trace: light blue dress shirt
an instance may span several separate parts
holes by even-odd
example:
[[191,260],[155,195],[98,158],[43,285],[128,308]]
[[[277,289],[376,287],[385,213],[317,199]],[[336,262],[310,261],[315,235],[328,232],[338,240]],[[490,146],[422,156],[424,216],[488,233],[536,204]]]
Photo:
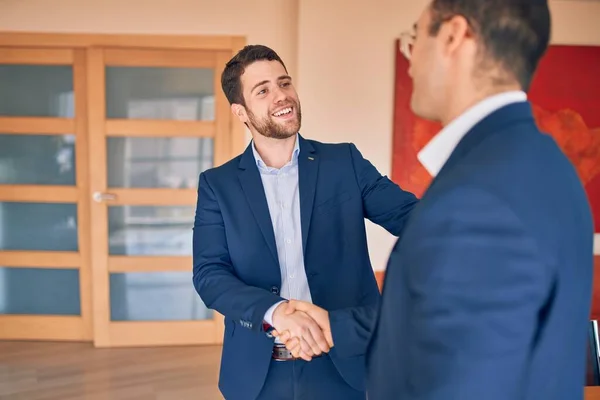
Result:
[[[293,299],[313,303],[310,292],[304,264],[300,212],[298,169],[299,142],[297,134],[295,145],[290,161],[280,169],[269,167],[263,162],[252,141],[252,149],[260,174],[267,201],[275,238],[281,274],[281,281],[280,296],[288,300]],[[272,326],[272,315],[275,308],[281,303],[276,303],[266,312],[264,320]]]

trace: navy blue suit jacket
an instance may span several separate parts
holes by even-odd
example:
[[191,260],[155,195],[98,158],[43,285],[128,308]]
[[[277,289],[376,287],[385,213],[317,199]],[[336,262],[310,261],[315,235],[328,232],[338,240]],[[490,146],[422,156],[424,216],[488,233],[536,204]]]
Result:
[[[312,299],[315,304],[329,311],[335,346],[329,354],[342,377],[355,389],[366,390],[365,356],[372,323],[376,314],[380,296],[368,254],[364,219],[367,218],[397,236],[402,231],[409,213],[417,202],[416,198],[379,174],[373,165],[363,158],[353,144],[325,144],[298,137],[300,151],[298,160],[301,225],[304,262]],[[202,173],[199,178],[198,199],[193,238],[193,281],[196,289],[205,304],[225,316],[225,330],[219,386],[226,399],[254,399],[260,392],[269,368],[274,340],[264,333],[262,323],[265,312],[274,304],[283,299],[278,295],[281,277],[274,235],[266,198],[252,149],[250,144],[244,153],[224,165]]]
[[416,207],[389,260],[379,315],[368,356],[368,399],[468,400],[472,399],[501,400],[569,400],[582,398],[586,363],[586,335],[590,310],[593,264],[593,230],[590,208],[576,172],[551,137],[538,131],[528,102],[505,106],[481,121],[464,137]]

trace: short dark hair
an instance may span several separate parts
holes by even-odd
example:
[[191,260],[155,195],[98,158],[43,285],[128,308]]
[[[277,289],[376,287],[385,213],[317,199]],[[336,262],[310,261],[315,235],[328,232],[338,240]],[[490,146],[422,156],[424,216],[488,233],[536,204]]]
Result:
[[495,61],[518,82],[524,90],[528,90],[540,60],[547,50],[550,39],[551,21],[549,8],[546,0],[434,0],[431,5],[431,22],[429,30],[430,34],[434,36],[438,33],[442,24],[457,15],[463,16],[468,22],[476,38],[482,43],[485,59]]
[[281,63],[287,74],[287,69],[284,63],[275,51],[268,47],[263,45],[247,45],[241,50],[227,63],[221,76],[221,85],[225,95],[230,104],[240,104],[245,106],[245,102],[242,91],[241,76],[245,72],[245,68],[252,63],[259,61],[277,61]]

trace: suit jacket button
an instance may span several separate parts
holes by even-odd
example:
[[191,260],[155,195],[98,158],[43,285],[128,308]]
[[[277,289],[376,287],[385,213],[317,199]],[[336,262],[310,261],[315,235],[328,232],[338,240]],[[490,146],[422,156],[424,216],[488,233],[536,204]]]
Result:
[[276,295],[280,294],[279,293],[279,288],[277,286],[273,286],[271,289],[271,292]]

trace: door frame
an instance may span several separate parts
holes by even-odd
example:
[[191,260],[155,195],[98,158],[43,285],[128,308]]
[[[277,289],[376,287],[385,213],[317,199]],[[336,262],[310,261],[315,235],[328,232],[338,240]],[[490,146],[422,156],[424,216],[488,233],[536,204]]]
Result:
[[[79,251],[70,254],[25,252],[0,252],[0,265],[13,266],[30,266],[32,260],[38,260],[41,267],[54,268],[60,264],[72,267],[79,266],[80,278],[81,316],[73,317],[25,315],[0,315],[0,339],[63,340],[92,341],[99,347],[168,344],[160,333],[141,344],[125,332],[122,340],[110,340],[108,329],[92,322],[107,315],[108,310],[100,305],[108,292],[106,271],[127,269],[126,259],[121,266],[108,264],[107,253],[103,256],[91,246],[95,237],[92,223],[100,209],[94,206],[91,183],[98,172],[98,166],[88,162],[90,156],[105,137],[103,132],[120,131],[124,135],[129,136],[126,121],[106,121],[103,113],[105,105],[90,107],[90,101],[97,101],[101,88],[89,78],[105,71],[97,70],[106,56],[102,50],[110,49],[111,58],[124,60],[125,53],[134,49],[144,62],[152,62],[152,55],[158,52],[170,51],[177,56],[171,64],[178,66],[204,52],[217,52],[218,62],[215,76],[220,75],[219,64],[223,64],[246,45],[246,37],[217,35],[87,34],[0,32],[1,63],[38,64],[64,63],[70,61],[73,66],[76,115],[73,120],[27,118],[27,124],[23,124],[23,117],[0,117],[0,128],[7,133],[33,130],[37,133],[66,133],[65,128],[71,128],[76,137],[76,187],[61,188],[78,203]],[[243,152],[247,142],[244,126],[228,116],[225,125],[221,122],[228,108],[220,107],[215,110],[215,126],[220,135],[215,137],[214,167]],[[64,201],[64,196],[59,196],[54,187],[11,185],[0,185],[0,200],[27,201]],[[215,312],[215,336],[203,334],[200,342],[221,344],[223,335],[222,316]],[[173,344],[199,343],[194,337],[197,332],[190,331],[187,335],[175,338]],[[182,135],[202,128],[198,122],[187,127],[181,123],[177,127]],[[158,133],[161,129],[148,125],[148,131]],[[146,324],[149,329],[154,327],[157,322]],[[214,95],[224,97],[220,89]],[[188,192],[188,200],[196,194]],[[189,321],[168,323],[185,324]],[[118,325],[114,334],[120,333]]]

